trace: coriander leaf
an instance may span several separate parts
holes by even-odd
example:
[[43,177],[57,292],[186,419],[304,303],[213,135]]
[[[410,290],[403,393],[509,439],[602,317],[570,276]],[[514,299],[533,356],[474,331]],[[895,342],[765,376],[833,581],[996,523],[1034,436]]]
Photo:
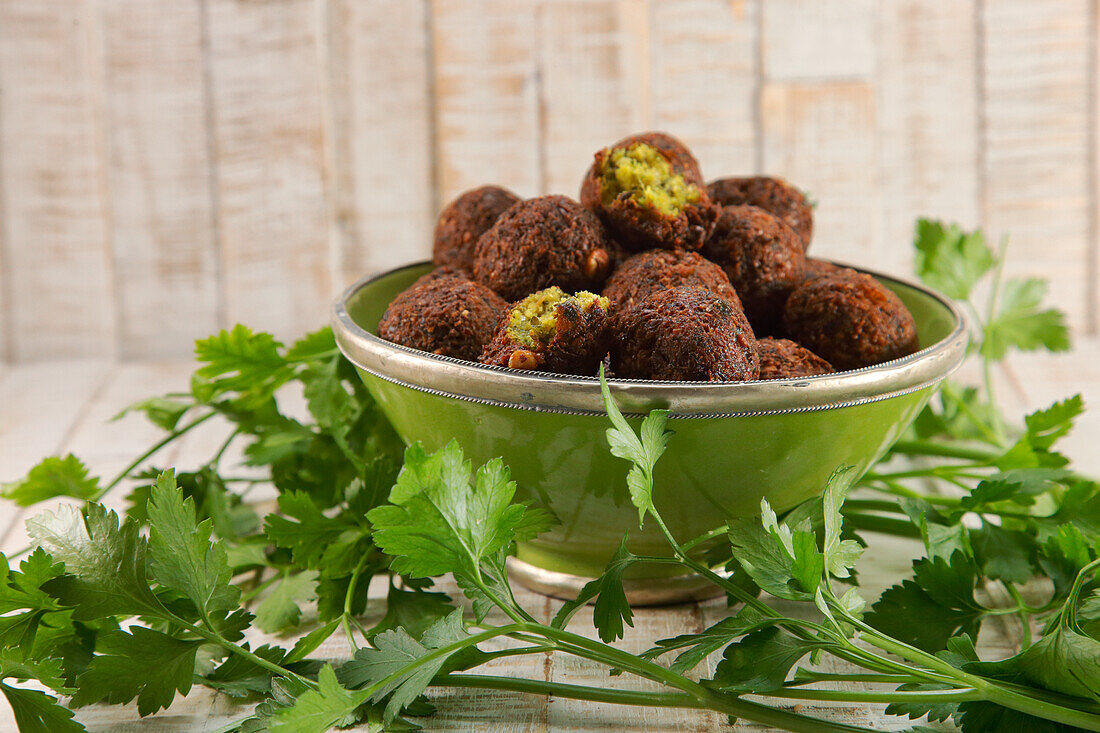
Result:
[[74,606],[73,617],[77,619],[93,619],[108,616],[150,615],[162,618],[166,611],[153,593],[147,577],[146,542],[139,534],[137,524],[130,519],[119,525],[118,515],[96,503],[88,504],[86,519],[76,507],[66,506],[33,517],[26,523],[29,535],[53,555],[54,559],[64,563],[68,574],[50,582],[49,590],[67,605]]
[[255,404],[265,399],[293,376],[293,370],[279,353],[280,343],[269,333],[254,333],[244,325],[237,324],[231,331],[222,330],[217,334],[195,341],[195,353],[197,360],[205,364],[194,373],[204,384],[202,397],[208,400],[221,393],[231,391],[249,395],[245,404]]
[[980,231],[966,232],[954,224],[945,226],[942,222],[919,218],[916,224],[915,239],[917,273],[923,281],[953,298],[961,300],[967,300],[975,284],[995,263],[994,256]]
[[11,708],[18,730],[22,733],[79,733],[86,730],[83,725],[73,720],[73,712],[59,704],[56,698],[39,691],[13,687],[0,682],[0,691],[6,698]]
[[820,642],[803,641],[775,627],[771,627],[750,633],[742,640],[727,647],[721,660],[716,667],[713,682],[720,689],[759,693],[780,689],[794,664],[807,654],[823,646]]
[[296,563],[306,568],[319,568],[323,554],[350,526],[338,517],[327,517],[308,494],[299,491],[281,493],[278,499],[279,510],[286,516],[271,514],[265,519],[265,535],[277,545],[291,550]]
[[1059,438],[1063,437],[1072,429],[1075,419],[1085,411],[1082,396],[1079,394],[1055,403],[1048,408],[1036,411],[1025,416],[1026,438],[1031,446],[1044,450],[1049,450]]
[[97,642],[97,654],[77,680],[78,690],[71,703],[77,707],[105,700],[112,704],[126,704],[137,696],[139,714],[144,717],[170,705],[177,691],[184,696],[190,691],[195,670],[196,652],[203,642],[181,640],[158,631],[138,626],[130,626],[129,633],[120,630],[103,635]]
[[330,356],[338,349],[331,328],[327,326],[307,334],[290,346],[285,355],[286,362],[295,362],[316,361]]
[[315,588],[318,572],[314,570],[308,570],[291,574],[278,581],[255,608],[255,626],[268,633],[281,633],[296,627],[300,624],[301,610],[298,604],[307,602],[315,598]]
[[[288,707],[282,708],[273,713],[267,722],[269,733],[325,733],[333,727],[344,727],[355,723],[359,718],[355,710],[367,700],[366,692],[348,690],[341,686],[331,665],[324,665],[318,676],[318,689],[305,691]],[[372,726],[369,730],[382,731],[381,727]]]
[[175,480],[174,472],[170,469],[159,476],[153,489],[148,511],[150,523],[149,548],[152,574],[160,584],[179,591],[192,601],[203,618],[214,615],[222,615],[237,608],[240,596],[240,589],[230,584],[232,574],[222,541],[211,543],[212,526],[210,519],[197,524],[193,499],[184,500]]
[[308,409],[320,426],[330,430],[337,429],[342,434],[346,426],[356,414],[359,407],[345,387],[339,369],[339,363],[343,358],[340,354],[302,371],[298,378],[304,383],[303,393],[307,401]]
[[89,475],[88,468],[76,457],[70,453],[64,457],[47,457],[32,468],[24,478],[14,482],[0,484],[0,497],[11,500],[20,506],[26,507],[59,496],[70,497],[85,501],[92,499],[99,490],[99,479]]
[[983,357],[993,361],[1004,359],[1009,347],[1027,351],[1043,348],[1054,353],[1070,349],[1069,333],[1064,313],[1056,309],[1038,310],[1047,289],[1047,281],[1040,279],[1010,279],[1003,284],[998,312],[986,326],[980,350]]
[[633,613],[623,588],[622,577],[626,569],[638,559],[626,549],[627,536],[625,535],[602,575],[586,584],[581,590],[575,600],[565,603],[559,610],[550,624],[556,628],[564,628],[575,613],[595,597],[596,601],[593,611],[593,624],[599,634],[600,639],[607,644],[624,637],[624,624],[633,627]]
[[391,720],[425,691],[434,676],[440,672],[452,657],[458,657],[461,668],[480,663],[483,658],[482,653],[474,647],[467,647],[417,663],[434,652],[469,638],[463,627],[461,609],[455,609],[451,614],[430,626],[419,642],[401,628],[378,634],[372,641],[374,648],[360,648],[353,659],[341,666],[337,673],[340,682],[352,689],[366,688],[371,691],[368,699],[377,702],[391,696],[385,708],[385,720]]
[[627,476],[627,483],[632,502],[639,512],[639,524],[643,524],[645,513],[655,511],[653,503],[653,468],[666,447],[671,432],[665,430],[669,412],[665,410],[653,410],[642,422],[640,434],[635,434],[613,400],[601,365],[600,378],[601,390],[606,411],[612,423],[612,427],[605,431],[612,455],[629,460],[632,464]]
[[180,420],[186,412],[196,405],[193,401],[167,397],[157,396],[136,402],[128,406],[114,416],[111,420],[118,420],[133,412],[142,412],[150,422],[168,432],[175,430]]
[[442,593],[429,592],[418,589],[410,590],[403,590],[391,584],[388,591],[385,616],[370,630],[370,639],[381,633],[401,627],[415,638],[420,636],[434,623],[452,613],[454,609],[450,597]]
[[823,512],[825,536],[823,556],[826,569],[829,574],[838,578],[847,578],[863,550],[859,542],[851,539],[841,539],[842,522],[841,507],[855,477],[853,466],[844,466],[835,470],[829,478],[823,496]]

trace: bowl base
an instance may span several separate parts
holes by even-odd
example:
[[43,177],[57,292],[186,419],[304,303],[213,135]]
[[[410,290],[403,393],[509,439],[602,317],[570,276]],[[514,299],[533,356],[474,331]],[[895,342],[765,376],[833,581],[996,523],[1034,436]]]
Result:
[[[723,595],[722,589],[698,575],[689,574],[662,578],[624,579],[623,586],[627,600],[633,606],[657,606],[706,600]],[[507,569],[510,578],[529,590],[563,600],[574,600],[579,592],[592,578],[544,569],[510,556],[507,560]]]

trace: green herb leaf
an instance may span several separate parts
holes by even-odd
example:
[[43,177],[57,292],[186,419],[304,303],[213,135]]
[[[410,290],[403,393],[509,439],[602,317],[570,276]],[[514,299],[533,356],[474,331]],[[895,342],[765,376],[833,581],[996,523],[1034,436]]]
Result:
[[269,333],[254,333],[244,325],[238,324],[230,331],[224,330],[208,338],[197,340],[195,344],[195,354],[197,359],[205,364],[195,372],[203,386],[201,394],[195,396],[209,402],[214,396],[227,392],[237,392],[247,396],[245,404],[254,405],[264,400],[293,376],[293,370],[279,353],[280,343]]
[[315,598],[315,589],[318,573],[312,569],[288,575],[274,585],[255,608],[255,625],[262,630],[269,633],[285,632],[298,626],[301,619],[300,603],[305,603]]
[[586,584],[581,590],[575,600],[565,603],[559,610],[551,622],[551,626],[564,629],[574,614],[595,597],[596,601],[593,611],[593,624],[603,642],[608,643],[624,637],[624,624],[633,627],[633,613],[623,588],[622,577],[626,569],[639,559],[626,549],[627,536],[624,535],[619,547],[609,562],[602,575]]
[[16,688],[0,682],[0,691],[6,698],[11,708],[19,733],[79,733],[86,730],[84,726],[73,720],[73,712],[59,704],[56,698],[39,691]]
[[118,420],[133,412],[142,412],[149,421],[168,432],[175,430],[180,420],[186,412],[196,405],[192,400],[155,396],[131,404],[114,416],[111,420]]
[[995,263],[994,254],[986,244],[981,231],[965,232],[955,224],[947,225],[938,221],[918,219],[915,233],[916,263],[917,274],[929,285],[942,291],[950,297],[962,300],[969,298],[974,285]]
[[[305,691],[289,706],[277,710],[267,719],[269,733],[325,733],[334,727],[346,727],[358,721],[360,717],[356,711],[367,700],[367,693],[349,690],[341,686],[331,665],[324,665],[318,676],[318,689]],[[368,730],[381,731],[381,727],[371,726]]]
[[771,691],[781,688],[791,669],[802,657],[821,647],[820,643],[801,640],[782,630],[772,627],[750,633],[742,640],[727,647],[715,670],[714,685],[722,689],[757,693]]
[[750,606],[743,606],[739,612],[734,616],[724,618],[698,634],[688,634],[656,641],[656,646],[640,655],[644,658],[652,659],[671,651],[684,649],[669,666],[671,670],[684,674],[692,670],[711,654],[723,648],[734,640],[748,633],[772,625],[775,621],[767,619]]
[[265,521],[265,535],[277,545],[291,550],[296,563],[306,568],[320,568],[322,555],[349,529],[349,525],[338,517],[327,517],[308,494],[299,491],[283,492],[278,500],[279,509],[285,517],[274,514],[268,515]]
[[391,584],[387,596],[386,614],[370,631],[371,638],[387,631],[403,628],[416,639],[422,636],[430,626],[451,614],[454,610],[450,597],[442,593],[429,592],[419,589],[407,590],[401,589]]
[[986,326],[981,347],[982,356],[995,362],[1004,358],[1010,347],[1029,352],[1042,348],[1054,352],[1067,351],[1070,347],[1069,333],[1064,313],[1056,309],[1038,310],[1047,289],[1047,282],[1039,279],[1011,279],[1003,284],[998,312]]
[[653,498],[653,468],[665,449],[672,432],[666,431],[668,410],[654,410],[643,420],[639,434],[635,434],[613,400],[601,365],[600,379],[604,405],[613,426],[605,432],[612,454],[630,461],[632,465],[627,476],[627,483],[632,502],[639,512],[639,526],[644,522],[645,513],[654,511]]
[[69,454],[64,457],[47,457],[33,467],[23,479],[13,482],[0,484],[0,497],[10,500],[21,506],[26,507],[59,496],[64,496],[86,501],[94,497],[99,491],[99,479],[89,475],[89,469],[74,455]]
[[190,691],[195,669],[197,651],[202,642],[181,640],[158,631],[138,626],[131,626],[129,632],[119,631],[104,635],[97,643],[97,654],[77,680],[78,691],[73,698],[73,705],[77,707],[105,700],[112,704],[125,704],[137,697],[139,714],[144,717],[170,705],[176,694],[186,695]]

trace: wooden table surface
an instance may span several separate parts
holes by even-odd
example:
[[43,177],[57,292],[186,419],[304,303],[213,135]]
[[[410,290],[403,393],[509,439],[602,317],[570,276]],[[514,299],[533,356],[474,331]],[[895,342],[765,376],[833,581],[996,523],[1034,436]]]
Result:
[[[135,415],[109,423],[120,408],[140,398],[184,388],[192,366],[188,362],[126,363],[86,360],[0,365],[0,481],[16,480],[45,455],[71,452],[82,458],[98,476],[111,476],[159,437],[157,429]],[[443,691],[431,693],[439,714],[419,721],[427,731],[483,731],[506,732],[766,730],[744,722],[731,728],[719,714],[661,709],[647,710],[501,692]],[[1033,409],[1080,391],[1088,401],[1100,402],[1100,340],[1080,342],[1072,355],[1058,357],[1027,355],[999,376],[1001,400],[1018,410]],[[225,696],[196,686],[186,698],[178,699],[169,709],[141,720],[134,706],[89,706],[75,714],[91,733],[127,733],[210,732],[247,714],[248,709]],[[711,602],[636,611],[635,625],[621,645],[639,652],[656,639],[701,630],[727,613],[724,602]],[[653,688],[653,683],[625,676],[609,678],[603,668],[574,658],[508,657],[491,664],[492,673],[638,689]],[[876,537],[876,552],[859,567],[868,599],[905,572],[918,546]],[[882,714],[882,706],[802,704],[801,711],[885,730],[904,729],[911,722]],[[157,464],[190,468],[213,453],[224,434],[215,429],[189,435],[157,459]],[[1091,448],[1100,433],[1100,410],[1086,414],[1064,447],[1084,471],[1100,474],[1100,455]],[[0,551],[11,554],[27,544],[21,512],[12,505],[0,505]],[[988,656],[1013,653],[1007,640],[1011,627],[992,622],[985,625],[979,647]],[[549,620],[560,603],[525,591],[518,598],[536,617]],[[337,661],[349,657],[348,642],[336,633],[317,651],[316,656]],[[381,616],[384,584],[374,582],[367,611],[368,622]],[[0,703],[0,732],[16,731],[9,708]],[[589,614],[580,613],[570,629],[593,635]],[[120,509],[125,491],[108,495],[107,504]]]

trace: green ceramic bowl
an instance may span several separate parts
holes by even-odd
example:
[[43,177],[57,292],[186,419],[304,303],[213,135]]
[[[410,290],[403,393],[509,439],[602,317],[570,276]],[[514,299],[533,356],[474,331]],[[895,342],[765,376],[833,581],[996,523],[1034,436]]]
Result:
[[[403,440],[420,442],[432,452],[456,437],[475,466],[499,455],[510,468],[522,496],[550,509],[561,521],[555,529],[519,547],[513,572],[518,580],[547,593],[569,595],[586,578],[598,575],[628,530],[631,550],[639,554],[668,554],[667,544],[650,522],[641,530],[625,484],[628,463],[610,455],[604,435],[608,425],[597,379],[522,372],[475,364],[394,345],[372,334],[389,302],[431,266],[421,262],[360,281],[347,290],[334,306],[332,321],[337,341]],[[943,379],[961,363],[967,347],[967,330],[958,309],[946,298],[916,284],[870,273],[899,295],[914,315],[922,349],[913,355],[865,369],[817,377],[757,382],[699,383],[610,380],[610,389],[621,409],[636,424],[650,409],[670,409],[670,428],[675,431],[655,473],[655,503],[674,534],[687,540],[719,525],[728,517],[758,512],[762,496],[779,512],[820,493],[829,474],[840,465],[853,465],[860,474],[876,461],[909,425]],[[654,578],[635,578],[635,601],[665,601],[691,596],[690,582],[657,579],[664,566],[649,567]]]

